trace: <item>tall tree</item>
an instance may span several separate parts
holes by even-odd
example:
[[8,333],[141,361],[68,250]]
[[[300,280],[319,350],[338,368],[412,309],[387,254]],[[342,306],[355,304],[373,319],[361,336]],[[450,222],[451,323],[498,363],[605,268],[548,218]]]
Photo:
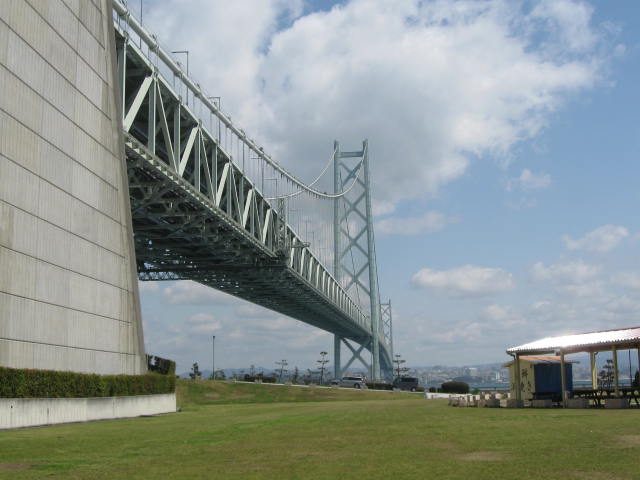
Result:
[[285,368],[288,364],[287,359],[282,360],[278,362],[274,362],[280,367],[279,369],[278,382],[282,382],[283,375],[289,371]]
[[190,378],[193,380],[197,379],[201,377],[201,373],[197,362],[195,362],[192,366],[191,371],[189,374]]
[[602,369],[599,373],[599,379],[604,388],[609,389],[613,387],[615,376],[613,361],[612,359],[607,359],[605,364]]

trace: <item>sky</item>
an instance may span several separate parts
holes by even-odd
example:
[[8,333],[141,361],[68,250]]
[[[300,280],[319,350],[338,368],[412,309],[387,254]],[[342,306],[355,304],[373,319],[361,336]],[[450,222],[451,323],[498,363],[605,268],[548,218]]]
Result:
[[[411,365],[468,365],[506,361],[506,348],[552,335],[640,325],[640,225],[637,217],[640,137],[640,3],[635,0],[548,0],[400,1],[352,0],[343,2],[266,0],[144,0],[143,22],[169,50],[190,50],[190,72],[209,93],[221,96],[222,108],[280,163],[302,179],[311,180],[324,164],[336,138],[347,148],[369,138],[372,175],[377,257],[381,296],[392,301],[394,322],[394,350]],[[302,369],[314,367],[320,351],[333,351],[332,335],[192,282],[145,283],[141,285],[146,352],[177,360],[179,371],[185,371],[197,360],[201,368],[211,368],[211,336],[216,335],[216,368],[273,367],[282,358]]]

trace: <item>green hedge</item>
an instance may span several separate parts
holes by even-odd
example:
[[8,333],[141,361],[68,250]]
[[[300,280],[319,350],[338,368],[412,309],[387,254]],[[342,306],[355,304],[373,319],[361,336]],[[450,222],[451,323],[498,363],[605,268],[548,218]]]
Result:
[[0,367],[0,398],[59,398],[124,396],[171,393],[175,391],[175,376],[171,375],[148,374],[142,375],[103,375],[41,370],[15,369]]
[[366,384],[369,389],[384,390],[393,390],[393,385],[389,383],[383,382],[367,382]]
[[266,376],[260,373],[260,374],[253,376],[246,374],[244,376],[244,381],[248,382],[252,382],[261,381],[264,383],[275,383],[276,381],[276,377],[272,376]]
[[467,383],[458,381],[451,381],[441,384],[441,391],[444,393],[452,393],[465,394],[469,393],[469,386]]

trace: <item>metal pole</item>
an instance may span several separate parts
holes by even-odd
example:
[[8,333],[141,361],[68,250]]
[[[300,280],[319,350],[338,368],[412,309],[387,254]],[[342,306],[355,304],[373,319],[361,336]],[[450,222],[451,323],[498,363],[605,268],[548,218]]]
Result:
[[[637,346],[638,362],[638,370],[640,373],[640,345],[638,348]],[[640,378],[640,374],[639,372],[639,376]],[[640,386],[640,385],[638,386],[639,388]]]
[[562,399],[563,407],[566,408],[567,406],[566,383],[565,360],[565,356],[563,351],[561,349],[560,353],[561,371],[561,379]]
[[514,362],[516,389],[515,387],[516,400],[519,402],[521,399],[522,395],[521,391],[520,370],[520,357],[518,353],[516,353]]
[[212,338],[212,380],[215,380],[215,335],[213,335]]
[[615,345],[612,348],[613,363],[614,371],[614,393],[617,398],[619,394],[618,361],[617,349]]
[[[178,51],[173,51],[170,53],[177,54],[186,54],[186,74],[188,78],[189,72],[189,51],[185,50],[180,50]],[[189,101],[189,88],[187,88],[186,93],[186,103],[188,107]],[[184,76],[180,78],[184,81]]]
[[592,389],[596,390],[598,387],[597,367],[596,362],[596,352],[590,352],[591,374],[592,385]]

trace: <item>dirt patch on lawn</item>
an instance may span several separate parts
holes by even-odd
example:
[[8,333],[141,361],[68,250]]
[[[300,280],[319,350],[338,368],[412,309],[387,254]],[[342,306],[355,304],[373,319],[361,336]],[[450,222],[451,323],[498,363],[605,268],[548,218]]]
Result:
[[621,435],[623,436],[618,436],[616,439],[620,447],[625,447],[640,446],[640,435]]
[[207,398],[216,399],[221,397],[221,395],[217,393],[206,393],[203,395]]
[[484,451],[478,451],[457,455],[456,457],[458,460],[472,462],[496,462],[509,460],[509,455],[500,452]]
[[28,469],[34,465],[34,464],[29,463],[11,462],[0,462],[0,471],[17,471],[24,470]]
[[567,478],[585,480],[624,480],[624,478],[616,476],[610,473],[603,472],[583,471],[571,471],[569,472],[563,472],[566,474]]

